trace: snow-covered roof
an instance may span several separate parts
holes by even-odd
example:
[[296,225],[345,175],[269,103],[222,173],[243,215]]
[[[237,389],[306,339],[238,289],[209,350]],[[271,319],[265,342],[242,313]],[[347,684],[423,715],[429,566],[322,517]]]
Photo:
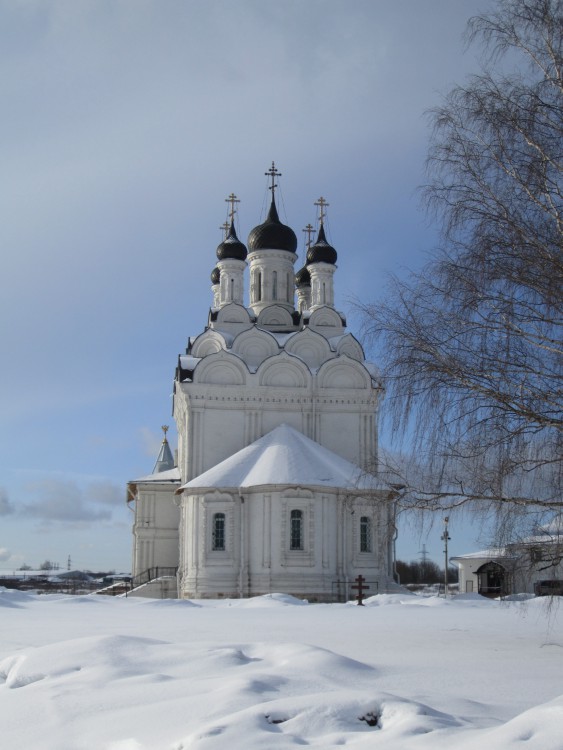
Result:
[[157,483],[178,482],[180,481],[180,470],[176,467],[165,471],[158,472],[132,480],[130,483],[136,483],[153,482]]
[[387,485],[374,476],[363,471],[356,465],[327,449],[286,424],[282,424],[269,433],[185,484],[183,489],[206,488],[245,488],[268,485],[326,486],[342,489],[387,489]]
[[280,348],[284,348],[288,340],[296,335],[299,331],[284,332],[270,331],[267,329],[256,326],[257,330],[262,330],[272,335],[280,347]]
[[379,381],[381,378],[381,371],[378,366],[371,362],[364,361],[362,364],[368,371],[373,380]]
[[478,559],[493,560],[508,557],[505,548],[492,548],[449,558],[452,560],[463,560]]
[[351,336],[347,331],[336,336],[328,337],[327,339],[331,348],[331,350],[336,351],[339,342],[344,338]]
[[0,570],[0,578],[5,579],[10,579],[21,580],[31,578],[38,578],[36,577],[48,578],[57,574],[57,570],[51,569],[46,570],[44,569],[19,569],[17,570]]
[[201,361],[201,358],[190,356],[192,355],[180,355],[179,359],[181,368],[185,370],[193,371],[198,363]]
[[558,533],[550,534],[541,534],[541,533],[526,537],[520,540],[516,540],[510,544],[516,546],[520,545],[525,546],[533,545],[554,546],[558,546],[563,545],[563,535]]
[[531,536],[508,543],[505,547],[487,549],[454,557],[450,560],[459,560],[484,559],[491,560],[503,558],[513,558],[524,548],[535,545],[541,545],[547,548],[551,546],[557,547],[563,543],[563,538],[559,535],[540,534]]

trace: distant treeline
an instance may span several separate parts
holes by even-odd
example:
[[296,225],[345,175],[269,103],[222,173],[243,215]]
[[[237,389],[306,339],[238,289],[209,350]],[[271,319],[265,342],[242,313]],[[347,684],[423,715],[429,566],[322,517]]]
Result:
[[[396,569],[399,576],[401,584],[425,584],[442,583],[444,580],[444,569],[432,561],[414,561],[408,562],[396,560]],[[456,583],[458,580],[458,568],[450,566],[448,568],[448,583]]]

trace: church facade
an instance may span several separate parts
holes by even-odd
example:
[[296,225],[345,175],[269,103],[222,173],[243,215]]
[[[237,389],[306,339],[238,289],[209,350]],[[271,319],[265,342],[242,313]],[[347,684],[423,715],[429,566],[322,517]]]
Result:
[[[337,252],[327,241],[324,225],[326,202],[321,198],[317,241],[309,241],[305,264],[296,273],[297,241],[294,231],[279,220],[275,198],[277,171],[273,164],[268,174],[271,179],[271,205],[265,221],[251,230],[246,246],[237,238],[233,195],[225,240],[217,247],[217,263],[211,274],[213,300],[204,331],[190,338],[185,354],[179,356],[175,377],[173,414],[178,432],[177,466],[173,462],[165,437],[155,472],[128,485],[134,512],[133,576],[152,568],[177,568],[177,595],[187,598],[252,596],[277,591],[324,602],[350,596],[349,586],[360,573],[367,580],[372,594],[392,586],[393,491],[377,477],[377,410],[382,391],[376,369],[367,362],[360,342],[346,330],[345,317],[333,306]],[[245,302],[245,276],[249,275],[249,301]]]

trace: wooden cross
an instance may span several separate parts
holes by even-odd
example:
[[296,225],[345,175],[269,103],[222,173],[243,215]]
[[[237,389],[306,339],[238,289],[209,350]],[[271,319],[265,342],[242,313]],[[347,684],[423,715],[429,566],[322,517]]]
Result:
[[236,213],[235,204],[240,203],[240,199],[238,199],[234,193],[231,193],[225,201],[225,202],[230,203],[230,209],[229,216],[232,222],[234,221],[234,217]]
[[312,235],[314,232],[314,227],[309,223],[302,231],[307,234],[306,245],[306,247],[307,251],[310,247],[312,242]]
[[272,198],[274,198],[274,193],[277,186],[275,182],[275,177],[283,175],[276,168],[273,160],[271,167],[265,174],[265,176],[270,176],[272,185],[268,188],[272,191]]
[[363,595],[366,590],[369,590],[370,586],[365,584],[365,579],[362,575],[358,575],[358,576],[355,580],[356,583],[351,586],[352,589],[357,589],[358,591],[357,597],[358,606],[363,606]]
[[319,212],[319,221],[322,225],[324,219],[326,215],[326,211],[324,209],[330,205],[325,199],[321,196],[318,200],[314,205],[319,207],[320,211]]

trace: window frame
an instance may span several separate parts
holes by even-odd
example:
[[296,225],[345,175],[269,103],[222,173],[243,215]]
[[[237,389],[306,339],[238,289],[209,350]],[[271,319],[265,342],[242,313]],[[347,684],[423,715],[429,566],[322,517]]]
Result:
[[290,552],[302,552],[305,550],[304,541],[304,513],[302,509],[294,508],[290,510],[289,521],[289,548]]
[[[226,552],[226,532],[227,524],[226,513],[222,511],[213,513],[212,517],[211,532],[211,552]],[[222,529],[218,530],[218,524],[222,521]]]
[[359,541],[359,549],[360,553],[368,554],[373,552],[373,519],[367,515],[360,516]]

